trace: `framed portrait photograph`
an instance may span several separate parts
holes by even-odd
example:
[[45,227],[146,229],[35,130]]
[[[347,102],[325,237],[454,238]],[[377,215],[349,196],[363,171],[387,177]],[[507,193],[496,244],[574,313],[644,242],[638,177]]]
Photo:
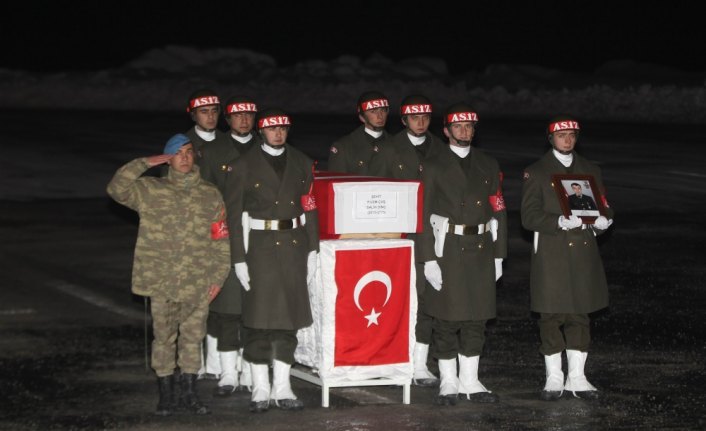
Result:
[[572,215],[576,215],[582,219],[584,224],[593,224],[596,218],[606,214],[603,198],[594,178],[592,175],[557,174],[552,176],[553,186],[557,194],[564,216],[568,217]]

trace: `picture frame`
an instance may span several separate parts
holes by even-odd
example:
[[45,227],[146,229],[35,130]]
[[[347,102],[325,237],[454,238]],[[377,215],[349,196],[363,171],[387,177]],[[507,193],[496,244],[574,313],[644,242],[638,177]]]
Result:
[[597,217],[606,215],[605,201],[593,175],[577,174],[556,174],[552,176],[552,185],[557,195],[564,216],[568,218],[570,215],[575,215],[581,218],[584,224],[593,224]]

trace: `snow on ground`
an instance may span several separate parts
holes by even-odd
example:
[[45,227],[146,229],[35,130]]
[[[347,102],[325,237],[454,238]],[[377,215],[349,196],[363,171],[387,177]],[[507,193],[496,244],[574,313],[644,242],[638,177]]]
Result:
[[583,74],[529,65],[490,64],[484,71],[449,75],[444,59],[437,58],[412,58],[395,62],[376,53],[365,59],[352,56],[341,56],[331,61],[305,60],[290,66],[280,66],[268,55],[241,49],[198,50],[181,46],[168,46],[162,49],[153,50],[119,68],[108,70],[45,74],[14,70],[0,69],[0,108],[57,108],[61,109],[175,111],[184,111],[188,94],[204,86],[217,90],[223,99],[235,94],[248,94],[263,106],[279,106],[293,113],[351,114],[359,93],[369,89],[383,90],[395,107],[405,95],[416,93],[427,94],[439,109],[459,100],[471,102],[482,115],[497,117],[546,118],[560,112],[569,112],[583,120],[698,124],[706,122],[706,72],[689,73],[657,65],[635,63],[629,60],[615,61]]

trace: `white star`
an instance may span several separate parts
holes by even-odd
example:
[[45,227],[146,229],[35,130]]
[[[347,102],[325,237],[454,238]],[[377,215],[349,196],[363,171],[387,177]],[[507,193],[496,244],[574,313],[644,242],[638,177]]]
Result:
[[378,318],[381,314],[381,312],[376,313],[374,308],[372,308],[372,310],[370,314],[366,316],[363,316],[368,320],[368,324],[367,327],[370,327],[372,324],[379,325],[378,320]]

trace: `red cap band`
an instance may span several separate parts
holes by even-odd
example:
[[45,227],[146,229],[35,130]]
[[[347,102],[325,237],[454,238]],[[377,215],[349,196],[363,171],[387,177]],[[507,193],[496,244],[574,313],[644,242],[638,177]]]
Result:
[[474,112],[458,112],[452,113],[447,115],[446,122],[448,124],[456,122],[478,122],[478,115]]
[[370,100],[362,103],[360,104],[360,108],[361,112],[364,112],[369,110],[378,108],[389,107],[389,103],[387,99],[382,98],[380,99]]
[[226,114],[229,114],[241,112],[257,112],[257,107],[255,103],[242,102],[244,103],[233,103],[228,105],[226,109]]
[[580,130],[579,123],[575,121],[567,120],[565,121],[561,121],[555,122],[550,124],[548,128],[548,132],[551,133],[563,130]]
[[286,115],[278,115],[276,116],[272,116],[261,118],[258,122],[258,128],[260,129],[268,127],[283,126],[291,126],[290,117]]
[[412,104],[406,105],[401,106],[401,115],[429,114],[433,113],[432,112],[432,105],[428,104]]
[[200,97],[190,100],[189,105],[189,112],[193,109],[201,106],[214,105],[219,105],[220,103],[218,96],[203,96],[205,97]]

